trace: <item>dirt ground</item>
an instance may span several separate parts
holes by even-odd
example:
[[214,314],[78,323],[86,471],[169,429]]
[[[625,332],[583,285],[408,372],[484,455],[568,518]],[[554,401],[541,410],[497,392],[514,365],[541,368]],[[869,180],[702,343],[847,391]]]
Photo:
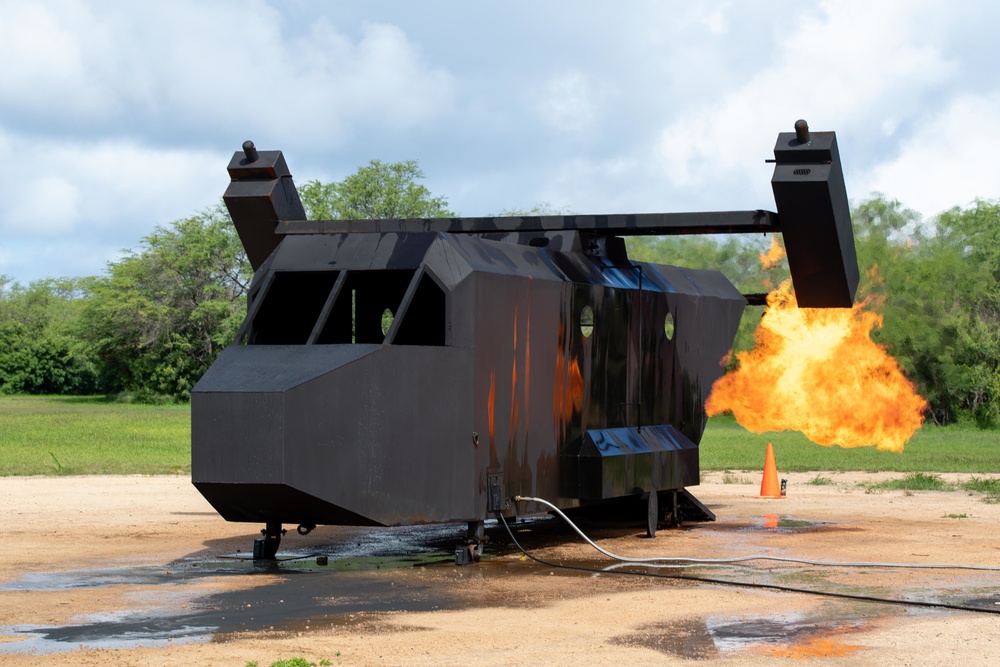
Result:
[[[421,540],[446,543],[452,527],[392,532],[320,527],[304,538],[290,530],[281,550],[311,556],[267,571],[225,556],[248,551],[260,526],[224,523],[184,477],[40,477],[0,479],[4,539],[0,543],[0,663],[7,665],[261,665],[297,656],[331,665],[404,664],[685,664],[754,665],[811,658],[833,665],[994,665],[1000,661],[1000,614],[914,607],[695,581],[553,569],[523,558],[494,526],[487,560],[467,567],[390,558],[395,547],[409,554]],[[817,560],[964,564],[1000,567],[1000,507],[968,492],[867,492],[861,483],[892,476],[825,472],[833,484],[810,484],[816,473],[789,474],[786,499],[759,499],[759,473],[708,474],[693,492],[719,516],[716,522],[660,530],[655,540],[646,538],[641,524],[591,527],[604,548],[628,556],[664,555],[715,558],[761,553]],[[1000,571],[826,567],[759,561],[742,566],[644,569],[662,575],[691,574],[712,579],[1000,610]],[[612,564],[552,519],[519,525],[517,535],[533,553],[548,560],[599,569]],[[378,545],[382,560],[366,557],[367,539]],[[317,565],[314,555],[329,553],[330,566]],[[337,551],[348,542],[355,552]]]

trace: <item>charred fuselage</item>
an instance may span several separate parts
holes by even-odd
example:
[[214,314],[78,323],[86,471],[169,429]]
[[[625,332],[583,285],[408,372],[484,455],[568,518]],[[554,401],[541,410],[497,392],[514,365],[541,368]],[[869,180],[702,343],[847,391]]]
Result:
[[850,305],[858,280],[842,175],[832,133],[779,136],[774,186],[780,216],[759,210],[733,213],[386,221],[307,221],[281,154],[246,148],[229,164],[233,182],[225,198],[255,271],[244,327],[192,391],[192,480],[226,520],[312,526],[320,524],[390,525],[482,520],[494,513],[541,512],[541,507],[506,502],[515,495],[547,498],[564,508],[633,495],[682,490],[699,482],[698,446],[706,421],[704,403],[730,349],[746,300],[721,273],[630,261],[621,236],[631,234],[741,232],[784,232],[794,281],[810,306]]

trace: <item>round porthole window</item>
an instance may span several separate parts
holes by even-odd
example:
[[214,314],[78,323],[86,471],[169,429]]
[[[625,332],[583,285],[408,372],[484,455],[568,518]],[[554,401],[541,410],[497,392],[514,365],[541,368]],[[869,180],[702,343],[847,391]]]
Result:
[[664,324],[664,329],[667,340],[672,340],[674,336],[675,330],[675,324],[674,319],[672,313],[668,312],[665,317]]
[[590,306],[586,306],[581,310],[580,321],[580,329],[583,336],[588,338],[592,335],[594,328],[594,311]]

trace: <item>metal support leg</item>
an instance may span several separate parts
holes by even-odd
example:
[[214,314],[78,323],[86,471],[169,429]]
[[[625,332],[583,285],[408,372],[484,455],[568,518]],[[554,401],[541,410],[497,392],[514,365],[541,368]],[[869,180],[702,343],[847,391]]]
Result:
[[483,552],[485,544],[488,540],[485,534],[485,522],[482,520],[468,522],[467,527],[465,543],[458,545],[455,551],[455,561],[456,565],[466,565],[478,563]]
[[485,536],[485,521],[480,520],[478,521],[470,521],[467,525],[467,531],[466,538],[472,540],[482,540]]
[[678,490],[670,493],[670,503],[664,517],[664,523],[669,527],[681,527],[683,519]]
[[265,528],[261,532],[263,538],[254,540],[253,561],[268,560],[275,560],[277,551],[280,545],[281,538],[286,532],[282,527],[281,522],[268,522]]

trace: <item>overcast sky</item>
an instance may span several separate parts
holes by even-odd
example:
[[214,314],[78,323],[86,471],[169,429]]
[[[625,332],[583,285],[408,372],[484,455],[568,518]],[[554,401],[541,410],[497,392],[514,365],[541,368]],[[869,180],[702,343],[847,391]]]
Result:
[[283,152],[297,182],[339,180],[370,160],[419,159],[429,188],[464,216],[544,203],[583,214],[774,208],[769,182],[774,139],[802,116],[814,130],[837,131],[849,195],[854,203],[879,190],[930,219],[942,210],[1000,196],[1000,3],[893,0],[660,2],[536,1],[531,2],[242,0],[150,3],[0,0],[0,272],[22,282],[48,277],[95,275],[155,228],[215,204],[227,187],[227,161],[245,139]]

